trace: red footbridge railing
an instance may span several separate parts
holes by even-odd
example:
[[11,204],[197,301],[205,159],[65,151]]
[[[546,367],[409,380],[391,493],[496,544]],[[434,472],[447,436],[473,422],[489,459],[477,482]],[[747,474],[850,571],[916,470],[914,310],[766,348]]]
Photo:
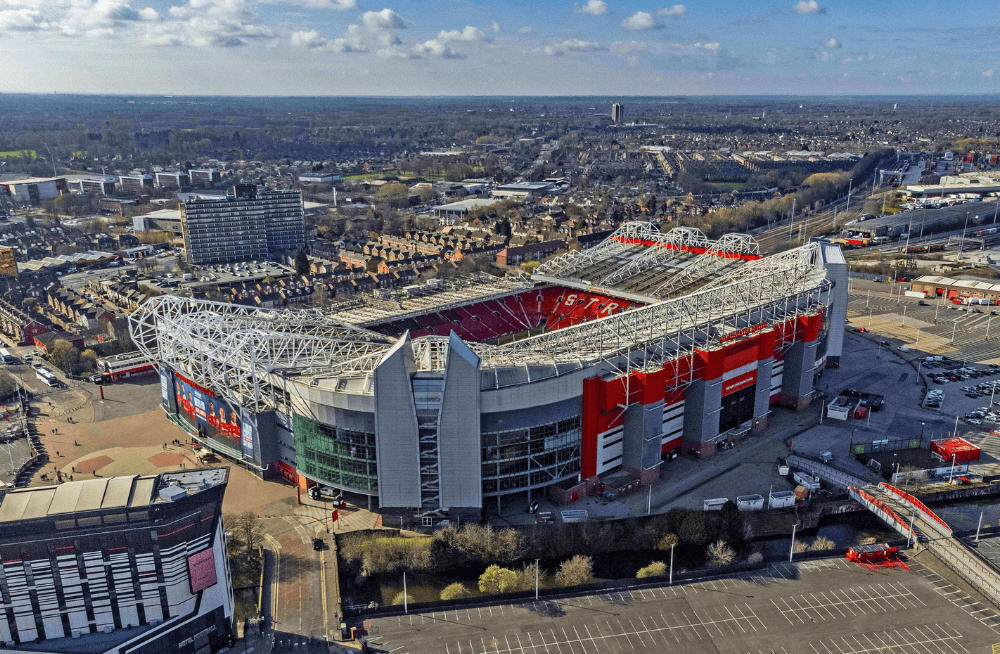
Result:
[[887,483],[882,482],[880,486],[895,494],[919,510],[925,515],[939,525],[949,537],[952,535],[952,530],[949,525],[945,522],[918,499],[910,494]]
[[849,487],[849,492],[852,497],[864,505],[881,518],[900,533],[917,541],[917,534],[909,525],[884,502],[865,491],[854,487]]

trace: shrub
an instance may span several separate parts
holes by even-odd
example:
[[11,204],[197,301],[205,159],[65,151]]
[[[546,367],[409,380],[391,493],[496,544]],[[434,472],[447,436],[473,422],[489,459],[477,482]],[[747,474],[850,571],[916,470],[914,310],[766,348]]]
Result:
[[681,524],[678,535],[682,541],[695,544],[703,544],[707,537],[705,515],[701,512],[691,512],[686,516]]
[[362,570],[365,575],[392,573],[407,570],[424,570],[430,568],[430,549],[431,539],[426,537],[405,538],[395,537],[378,538],[362,543]]
[[667,566],[664,562],[656,561],[640,569],[636,575],[637,578],[656,577],[665,575]]
[[[395,606],[404,604],[404,592],[400,591],[391,601],[391,605]],[[405,602],[409,604],[414,602],[413,596],[407,593],[405,595]]]
[[793,553],[802,553],[808,551],[808,544],[802,541],[796,541],[793,546]]
[[471,594],[469,590],[463,583],[456,582],[445,587],[440,594],[440,600],[447,601],[467,597]]
[[656,549],[663,550],[670,550],[672,547],[677,545],[679,541],[677,535],[670,533],[662,533],[658,539],[656,545]]
[[518,591],[526,591],[535,589],[536,579],[536,574],[538,575],[537,580],[540,587],[546,575],[539,567],[536,563],[529,563],[516,572],[517,578],[513,590]]
[[811,551],[824,551],[833,549],[837,546],[834,541],[825,537],[818,537],[810,544],[809,549]]
[[514,589],[517,579],[517,575],[514,571],[494,564],[488,567],[479,578],[478,585],[479,590],[486,594],[497,594],[507,592]]
[[592,568],[593,564],[592,558],[588,556],[576,555],[562,563],[558,571],[555,576],[556,583],[560,586],[575,586],[589,583],[594,580]]
[[763,562],[764,558],[763,554],[760,552],[754,552],[748,556],[747,561],[750,564],[755,565],[759,564]]
[[735,551],[725,542],[720,540],[711,544],[708,548],[707,552],[710,560],[710,564],[714,567],[724,567],[730,565],[735,559]]

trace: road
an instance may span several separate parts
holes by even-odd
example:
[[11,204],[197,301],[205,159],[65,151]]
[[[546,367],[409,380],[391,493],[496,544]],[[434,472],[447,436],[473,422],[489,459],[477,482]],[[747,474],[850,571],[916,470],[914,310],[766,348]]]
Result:
[[[262,520],[270,561],[266,571],[267,594],[265,598],[267,626],[273,637],[273,652],[319,653],[328,654],[331,650],[327,642],[338,640],[340,617],[335,611],[336,599],[335,551],[332,547],[332,539],[317,520],[303,516],[280,516]],[[313,549],[313,538],[318,535],[324,542],[324,548],[318,552]]]

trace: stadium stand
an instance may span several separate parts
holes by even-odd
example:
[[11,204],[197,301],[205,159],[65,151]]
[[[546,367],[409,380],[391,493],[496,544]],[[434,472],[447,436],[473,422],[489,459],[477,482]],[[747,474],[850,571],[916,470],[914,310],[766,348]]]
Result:
[[547,331],[566,328],[642,305],[630,301],[601,294],[554,286],[546,286],[496,299],[472,303],[413,318],[401,319],[371,327],[375,331],[397,338],[409,329],[412,337],[431,335],[446,336],[452,331],[467,341],[482,342],[540,327]]

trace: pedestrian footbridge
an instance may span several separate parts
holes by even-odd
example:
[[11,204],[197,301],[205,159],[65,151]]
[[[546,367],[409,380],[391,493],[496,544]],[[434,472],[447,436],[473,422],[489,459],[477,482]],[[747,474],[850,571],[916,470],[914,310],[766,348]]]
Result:
[[887,483],[882,483],[877,486],[868,486],[861,488],[853,486],[848,489],[851,497],[877,515],[891,527],[904,536],[918,548],[925,547],[996,606],[1000,608],[1000,573],[993,566],[955,538],[948,524],[914,496]]

